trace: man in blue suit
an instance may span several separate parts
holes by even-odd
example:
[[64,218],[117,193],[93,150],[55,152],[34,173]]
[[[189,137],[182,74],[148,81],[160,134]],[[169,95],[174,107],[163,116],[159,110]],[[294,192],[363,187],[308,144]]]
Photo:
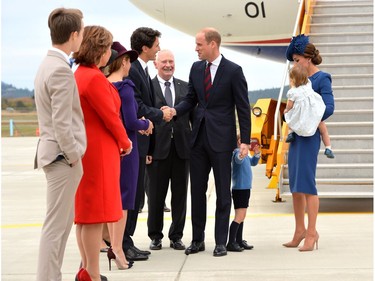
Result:
[[222,56],[220,50],[221,37],[218,31],[212,28],[205,28],[196,35],[196,50],[200,60],[193,64],[190,72],[187,96],[171,111],[177,117],[196,108],[194,116],[191,143],[190,167],[192,223],[193,235],[191,244],[184,252],[188,255],[205,250],[205,230],[207,206],[206,197],[209,175],[212,167],[214,174],[217,199],[216,203],[215,224],[215,241],[216,245],[213,254],[215,256],[223,256],[227,254],[226,245],[227,241],[231,203],[230,187],[231,183],[231,158],[233,150],[236,146],[236,121],[235,112],[237,112],[241,140],[240,151],[243,156],[248,154],[250,139],[251,123],[247,84],[241,67]]

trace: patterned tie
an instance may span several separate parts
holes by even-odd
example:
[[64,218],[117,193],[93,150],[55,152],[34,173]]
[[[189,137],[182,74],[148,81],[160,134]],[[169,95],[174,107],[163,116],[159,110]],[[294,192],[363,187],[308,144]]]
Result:
[[166,88],[165,89],[165,99],[167,103],[167,104],[169,107],[173,107],[173,103],[172,94],[170,87],[171,83],[167,81],[167,82],[164,83]]
[[209,62],[208,63],[205,70],[204,88],[205,90],[205,100],[207,101],[209,97],[210,93],[210,90],[212,86],[211,76],[210,67],[212,64],[213,63]]

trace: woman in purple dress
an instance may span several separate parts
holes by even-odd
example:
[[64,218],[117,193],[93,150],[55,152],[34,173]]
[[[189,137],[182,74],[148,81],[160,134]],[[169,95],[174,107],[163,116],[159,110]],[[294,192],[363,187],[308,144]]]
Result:
[[[290,242],[283,244],[286,247],[298,247],[302,240],[305,239],[304,244],[299,250],[302,251],[313,251],[315,244],[317,249],[319,236],[316,227],[316,222],[319,209],[319,200],[315,181],[318,155],[321,141],[319,128],[315,134],[309,137],[296,136],[295,140],[290,144],[288,155],[288,168],[290,189],[292,194],[295,220],[295,230],[293,238]],[[287,59],[306,69],[314,91],[320,94],[326,106],[322,121],[328,118],[334,111],[334,99],[332,89],[331,75],[322,71],[316,66],[323,62],[319,52],[312,43],[309,43],[308,37],[302,34],[293,38],[286,52]],[[308,217],[308,224],[306,229],[304,220],[306,209]]]
[[128,74],[132,62],[137,59],[138,55],[136,51],[130,50],[129,51],[118,42],[114,41],[111,48],[113,53],[114,59],[107,68],[108,72],[107,78],[118,90],[121,100],[121,115],[127,134],[133,144],[133,149],[131,153],[122,158],[121,163],[121,170],[120,183],[122,203],[122,207],[124,216],[119,222],[108,224],[111,241],[111,247],[108,251],[109,264],[113,258],[119,270],[131,268],[131,264],[128,263],[122,248],[122,241],[127,218],[127,210],[134,209],[136,191],[138,174],[139,158],[137,144],[137,131],[148,135],[152,133],[153,125],[151,121],[137,118],[138,105],[134,97],[134,86],[133,82],[127,79],[123,80]]

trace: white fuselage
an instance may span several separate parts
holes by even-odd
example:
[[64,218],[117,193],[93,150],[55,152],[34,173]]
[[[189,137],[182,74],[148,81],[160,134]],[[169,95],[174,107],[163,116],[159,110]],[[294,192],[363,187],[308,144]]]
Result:
[[299,3],[302,0],[253,0],[255,1],[241,0],[228,1],[220,0],[129,0],[140,9],[154,18],[176,29],[193,36],[200,30],[205,27],[214,27],[221,33],[222,39],[222,45],[234,49],[238,51],[265,58],[281,61],[285,61],[285,50],[291,39],[297,16]]

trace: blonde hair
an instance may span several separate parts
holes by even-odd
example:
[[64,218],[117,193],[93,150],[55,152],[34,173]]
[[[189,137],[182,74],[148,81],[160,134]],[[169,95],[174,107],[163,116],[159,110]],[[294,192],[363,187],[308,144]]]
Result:
[[297,87],[304,85],[306,85],[308,82],[308,73],[306,69],[298,65],[294,65],[290,70],[289,73],[289,77],[291,81],[293,81],[294,86]]

